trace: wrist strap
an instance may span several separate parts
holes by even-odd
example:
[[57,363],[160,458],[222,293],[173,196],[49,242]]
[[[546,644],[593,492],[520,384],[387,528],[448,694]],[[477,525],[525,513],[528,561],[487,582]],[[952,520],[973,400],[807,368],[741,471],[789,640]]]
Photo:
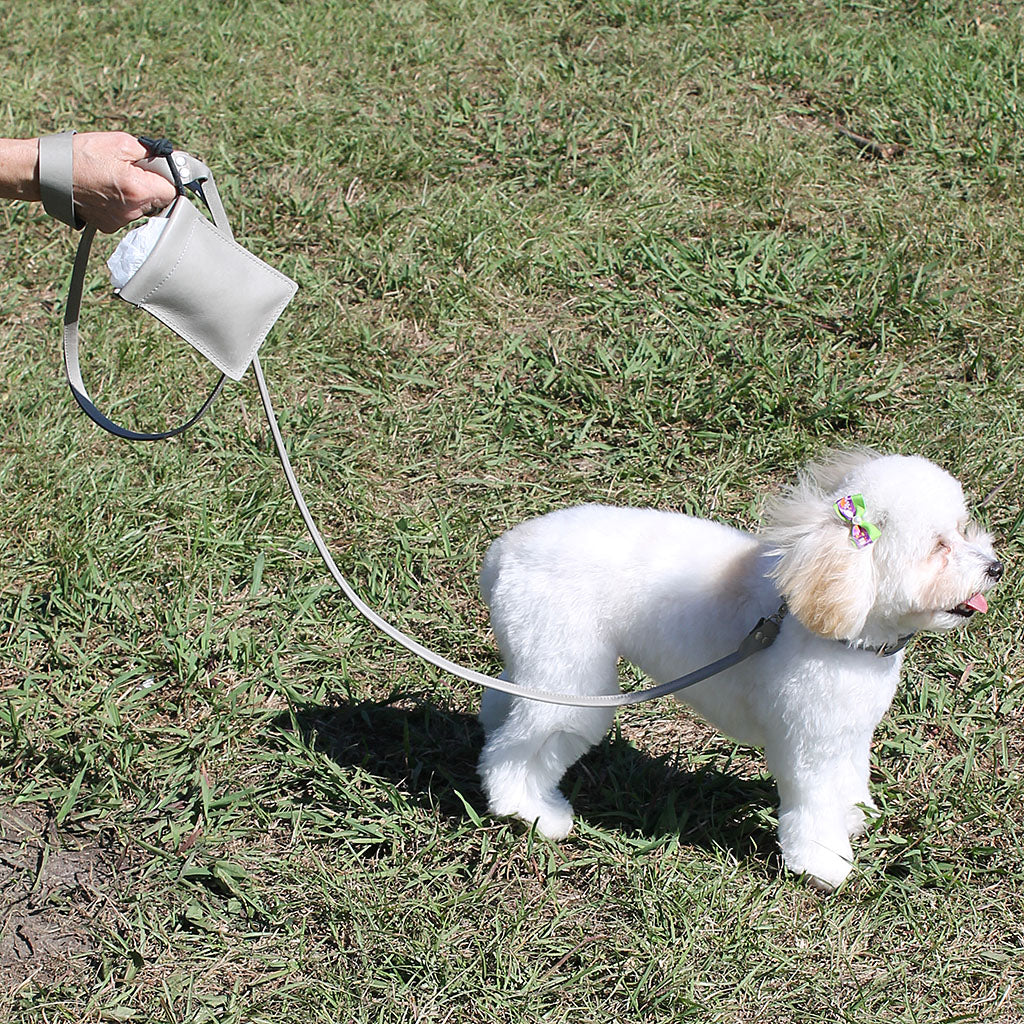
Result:
[[38,141],[38,171],[40,195],[44,209],[51,216],[76,229],[81,229],[85,223],[75,215],[73,192],[73,138],[76,133],[72,130],[61,133],[40,137]]

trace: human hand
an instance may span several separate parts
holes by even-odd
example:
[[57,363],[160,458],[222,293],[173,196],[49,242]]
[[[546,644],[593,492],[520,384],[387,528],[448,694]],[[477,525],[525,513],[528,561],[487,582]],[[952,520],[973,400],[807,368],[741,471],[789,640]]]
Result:
[[74,152],[73,187],[76,212],[86,223],[94,225],[102,232],[111,233],[140,217],[154,213],[168,206],[176,197],[175,187],[162,176],[138,166],[136,162],[150,157],[149,151],[131,135],[123,132],[90,132],[76,134],[73,140]]

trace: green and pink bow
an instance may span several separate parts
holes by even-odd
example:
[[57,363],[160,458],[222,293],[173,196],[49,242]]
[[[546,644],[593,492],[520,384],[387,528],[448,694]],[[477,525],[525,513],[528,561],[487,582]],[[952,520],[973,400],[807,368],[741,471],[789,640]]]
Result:
[[867,519],[864,499],[862,494],[854,494],[839,498],[832,504],[837,515],[849,527],[851,543],[858,548],[864,548],[873,543],[881,533],[880,528]]

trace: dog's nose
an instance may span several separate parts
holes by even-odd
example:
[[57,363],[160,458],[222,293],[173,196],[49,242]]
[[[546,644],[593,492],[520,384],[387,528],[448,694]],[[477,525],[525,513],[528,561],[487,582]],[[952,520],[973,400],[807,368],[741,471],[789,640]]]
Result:
[[1004,567],[1002,562],[995,560],[988,564],[986,571],[988,576],[995,581],[998,581],[1002,576],[1004,572]]

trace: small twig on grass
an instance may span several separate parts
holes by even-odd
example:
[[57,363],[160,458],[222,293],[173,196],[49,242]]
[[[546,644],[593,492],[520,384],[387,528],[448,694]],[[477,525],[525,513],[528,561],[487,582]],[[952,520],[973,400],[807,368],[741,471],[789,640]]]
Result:
[[559,959],[549,970],[545,972],[545,976],[557,973],[571,958],[580,952],[587,946],[599,941],[607,940],[610,937],[604,933],[590,935],[583,938],[570,950]]
[[880,143],[856,133],[837,123],[835,127],[838,133],[856,144],[861,149],[861,155],[866,155],[872,158],[888,162],[904,153],[905,147],[899,144],[892,144]]
[[979,503],[980,507],[987,507],[993,500],[1006,486],[1010,481],[1018,479],[1018,474],[1020,466],[1020,459],[1015,461],[1013,468],[1010,473],[1006,474],[1003,479],[990,490]]

